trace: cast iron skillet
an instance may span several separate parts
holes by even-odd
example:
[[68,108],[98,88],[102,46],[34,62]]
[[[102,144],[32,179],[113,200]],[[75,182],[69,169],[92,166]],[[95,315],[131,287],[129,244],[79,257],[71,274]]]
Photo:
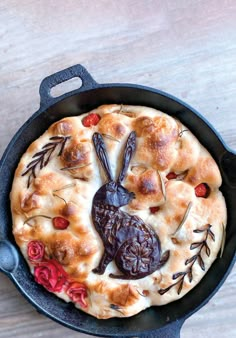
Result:
[[[221,286],[232,268],[235,261],[236,243],[236,209],[235,205],[236,197],[236,154],[227,147],[217,133],[203,117],[188,105],[170,95],[155,89],[133,84],[97,84],[87,70],[80,65],[76,65],[48,77],[43,80],[40,87],[40,108],[18,131],[8,146],[0,162],[0,180],[1,184],[0,203],[0,270],[10,278],[20,291],[36,308],[40,312],[54,320],[70,328],[85,333],[105,337],[179,337],[181,327],[185,320],[202,306],[206,304]],[[14,172],[21,157],[31,142],[37,138],[54,122],[66,116],[82,114],[104,103],[121,103],[135,105],[144,105],[159,109],[181,120],[197,137],[200,141],[210,152],[218,164],[222,173],[223,181],[221,189],[225,196],[228,210],[228,219],[226,243],[223,257],[217,259],[200,283],[190,292],[180,300],[161,307],[153,307],[133,317],[126,319],[120,319],[98,320],[78,310],[70,303],[66,303],[47,291],[35,282],[26,264],[13,239],[9,195]],[[82,81],[82,86],[78,89],[54,99],[50,94],[51,88],[74,77],[79,77]]]

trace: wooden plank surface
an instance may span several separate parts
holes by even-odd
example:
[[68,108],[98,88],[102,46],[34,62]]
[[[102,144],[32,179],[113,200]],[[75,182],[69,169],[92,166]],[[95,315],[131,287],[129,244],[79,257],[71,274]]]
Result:
[[[176,1],[126,0],[115,1],[103,0],[94,1],[88,0],[43,0],[39,1],[21,0],[1,0],[0,5],[0,152],[1,155],[17,129],[38,109],[39,102],[38,89],[41,80],[48,75],[77,63],[83,64],[98,82],[127,82],[147,85],[164,90],[184,100],[201,112],[215,127],[229,147],[236,150],[236,116],[235,112],[236,88],[236,0],[180,0]],[[0,337],[6,338],[45,337],[85,337],[87,336],[67,329],[37,313],[33,307],[22,297],[6,276],[0,273]],[[181,332],[181,338],[236,337],[236,268],[234,268],[224,285],[208,304],[186,321]],[[73,88],[68,84],[67,91]]]

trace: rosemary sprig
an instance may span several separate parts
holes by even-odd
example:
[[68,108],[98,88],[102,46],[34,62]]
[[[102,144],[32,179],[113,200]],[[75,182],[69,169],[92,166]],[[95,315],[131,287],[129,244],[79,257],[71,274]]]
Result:
[[53,193],[58,192],[65,189],[73,187],[77,184],[75,183],[70,183],[72,184],[68,184],[58,189],[53,190]]
[[180,137],[182,137],[184,132],[190,131],[188,129],[184,129],[180,131],[178,135]]
[[120,143],[120,140],[119,140],[112,136],[108,134],[102,133],[102,136],[113,141],[115,141],[119,143]]
[[184,215],[179,225],[176,230],[171,236],[171,238],[174,238],[178,232],[182,227],[186,221],[190,212],[190,211],[192,207],[192,202],[190,201],[188,205]]
[[87,164],[77,165],[79,166],[67,167],[61,168],[60,170],[64,171],[69,170],[78,169],[86,167],[92,164],[91,162]]
[[76,176],[74,177],[75,181],[76,179],[81,181],[88,182],[89,180],[89,178]]
[[53,196],[58,198],[62,200],[63,200],[63,201],[67,206],[67,203],[65,199],[58,195],[54,193],[53,192]]
[[[145,298],[149,295],[146,293],[147,294],[142,293],[137,289],[136,290],[140,296],[144,297]],[[144,289],[144,291],[145,291],[145,290]]]
[[163,178],[160,172],[157,170],[157,172],[159,176],[161,183],[161,187],[163,196],[165,201],[166,201],[166,192],[165,183]]
[[114,304],[110,304],[110,308],[119,312],[123,315],[124,315],[123,311],[121,311],[121,309],[118,305]]
[[22,173],[22,176],[28,175],[27,187],[28,189],[32,181],[32,179],[36,178],[36,169],[40,170],[48,164],[52,155],[57,147],[61,147],[59,149],[58,156],[62,156],[61,155],[64,149],[66,141],[71,137],[54,136],[48,140],[52,141],[44,145],[40,151],[36,153],[32,156],[33,160],[26,166],[26,170]]
[[168,288],[158,290],[158,294],[162,295],[169,291],[169,290],[175,286],[178,286],[177,290],[178,296],[181,292],[183,287],[185,277],[187,276],[191,284],[193,277],[193,265],[197,262],[203,271],[205,271],[205,264],[202,258],[202,252],[205,248],[205,252],[208,257],[209,257],[211,252],[207,242],[207,241],[210,236],[211,240],[215,241],[215,236],[213,232],[212,232],[210,228],[213,227],[209,224],[207,224],[207,228],[203,229],[197,229],[192,232],[197,233],[204,233],[205,231],[205,238],[200,242],[196,242],[191,244],[190,246],[190,250],[198,249],[198,253],[193,256],[185,261],[185,265],[189,265],[188,269],[187,270],[182,272],[178,272],[172,275],[172,279],[174,280],[178,279],[176,282],[167,287]]
[[125,115],[131,118],[136,117],[136,113],[122,110],[124,109],[124,106],[121,104],[119,111],[115,112],[118,114],[120,114]]
[[224,250],[226,239],[226,232],[224,224],[222,222],[222,238],[221,245],[220,254],[220,258],[222,258]]
[[123,103],[122,105],[121,103],[120,108],[118,112],[118,113],[122,113],[123,111]]
[[38,214],[40,215],[35,215],[30,217],[25,220],[23,224],[27,224],[26,223],[31,226],[32,225],[28,224],[29,221],[35,218],[40,217],[47,218],[48,219],[52,219],[52,217],[46,215]]

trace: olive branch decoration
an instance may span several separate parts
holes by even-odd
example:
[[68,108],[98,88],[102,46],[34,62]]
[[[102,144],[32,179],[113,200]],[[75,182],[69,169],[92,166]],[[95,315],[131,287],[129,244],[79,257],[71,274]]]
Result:
[[173,274],[172,279],[177,281],[166,288],[165,289],[161,289],[157,292],[161,295],[162,295],[169,291],[172,287],[177,286],[178,286],[177,293],[180,294],[182,290],[185,277],[187,276],[191,284],[193,277],[193,265],[197,262],[203,271],[205,271],[205,265],[202,256],[203,249],[205,249],[205,254],[209,257],[211,252],[209,247],[207,243],[209,236],[211,240],[215,241],[215,236],[213,232],[211,230],[212,225],[208,224],[207,223],[207,228],[203,229],[197,229],[192,231],[195,233],[205,233],[205,236],[203,240],[199,242],[195,242],[190,245],[190,250],[193,250],[198,248],[198,252],[190,258],[188,258],[185,262],[186,267],[188,264],[188,268],[186,271],[180,272]]
[[64,149],[66,141],[71,137],[67,136],[66,137],[60,136],[55,136],[48,139],[52,142],[50,142],[44,145],[40,151],[36,153],[32,156],[33,160],[26,166],[26,170],[23,172],[21,176],[29,175],[28,178],[27,184],[27,188],[29,188],[33,178],[36,178],[36,169],[40,170],[48,164],[52,155],[57,147],[60,146],[58,154],[60,157]]

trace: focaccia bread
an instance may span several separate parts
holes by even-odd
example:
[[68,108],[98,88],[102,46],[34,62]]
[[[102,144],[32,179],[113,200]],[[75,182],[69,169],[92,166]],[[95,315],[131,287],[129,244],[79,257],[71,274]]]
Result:
[[83,115],[65,118],[55,123],[40,137],[31,144],[21,159],[15,174],[10,198],[15,239],[23,254],[36,281],[48,290],[68,302],[72,302],[80,309],[98,318],[123,317],[131,316],[153,305],[162,305],[181,298],[197,284],[207,272],[223,246],[227,214],[224,197],[219,189],[222,182],[220,172],[213,158],[190,131],[178,120],[157,110],[146,107],[113,104],[101,106]]

